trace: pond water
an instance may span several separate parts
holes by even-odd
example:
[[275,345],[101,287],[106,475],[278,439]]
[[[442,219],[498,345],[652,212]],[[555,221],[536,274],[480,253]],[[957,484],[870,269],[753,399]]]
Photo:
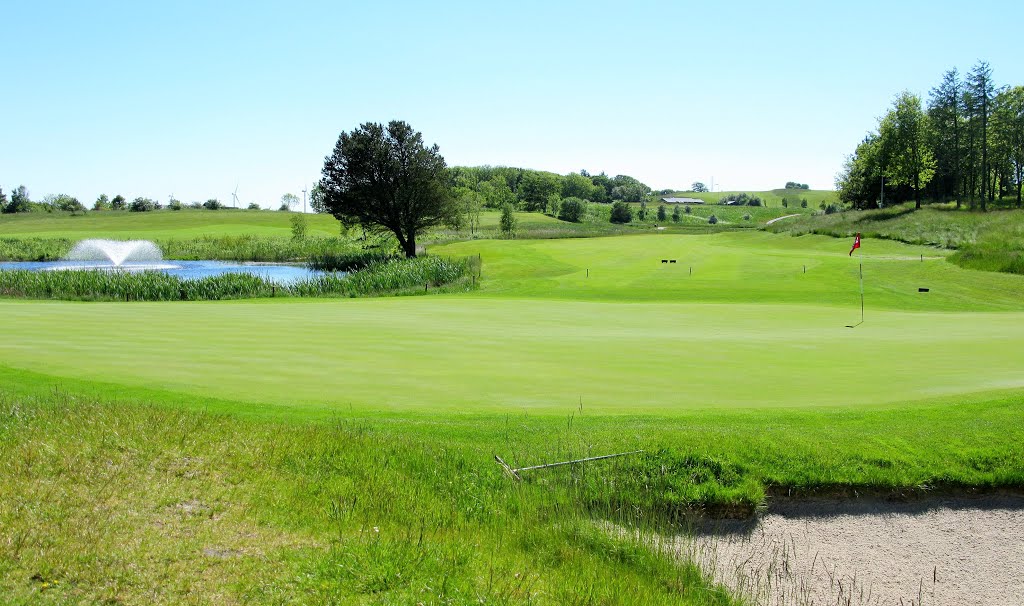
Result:
[[0,262],[0,270],[21,270],[44,271],[71,270],[94,270],[135,272],[144,271],[158,271],[184,279],[197,279],[231,273],[245,273],[259,276],[269,281],[283,285],[327,274],[326,272],[311,270],[304,266],[283,264],[253,263],[230,261],[190,261],[164,260],[153,262],[134,263],[129,261],[119,266],[91,261],[75,261],[64,260],[49,262]]

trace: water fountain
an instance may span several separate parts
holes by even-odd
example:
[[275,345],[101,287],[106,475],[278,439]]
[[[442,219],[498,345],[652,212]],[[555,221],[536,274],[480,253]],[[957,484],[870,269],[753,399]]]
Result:
[[0,262],[0,273],[7,270],[50,271],[102,271],[135,272],[158,271],[184,279],[199,279],[226,274],[243,274],[258,275],[269,281],[284,284],[324,274],[300,265],[250,263],[241,262],[204,260],[183,260],[165,261],[160,250],[153,242],[146,240],[126,240],[88,239],[77,242],[65,257],[58,261],[18,262]]
[[174,268],[175,266],[164,263],[161,251],[153,242],[146,240],[131,240],[123,241],[103,239],[87,239],[77,243],[63,260],[75,268],[100,269],[149,270]]

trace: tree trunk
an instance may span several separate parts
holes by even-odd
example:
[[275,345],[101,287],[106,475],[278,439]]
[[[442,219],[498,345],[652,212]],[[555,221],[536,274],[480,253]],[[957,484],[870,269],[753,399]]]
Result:
[[401,242],[402,247],[405,254],[407,258],[412,258],[416,257],[416,246],[415,233],[409,234],[408,238]]

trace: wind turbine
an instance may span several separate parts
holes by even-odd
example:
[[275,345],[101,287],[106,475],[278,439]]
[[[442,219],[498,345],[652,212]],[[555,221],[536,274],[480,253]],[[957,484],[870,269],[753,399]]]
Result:
[[238,199],[237,195],[238,185],[236,182],[236,187],[233,193],[232,192],[233,203],[233,207],[236,208],[238,207]]

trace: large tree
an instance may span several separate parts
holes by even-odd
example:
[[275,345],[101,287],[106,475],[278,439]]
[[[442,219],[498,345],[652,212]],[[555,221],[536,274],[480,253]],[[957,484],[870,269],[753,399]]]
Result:
[[406,256],[416,256],[416,237],[423,229],[446,222],[457,210],[448,186],[447,168],[436,144],[429,148],[424,146],[421,134],[403,121],[392,121],[386,126],[376,123],[366,123],[351,132],[341,132],[332,154],[326,157],[320,184],[325,208],[345,224],[359,224],[366,230],[389,231],[394,234]]
[[993,193],[990,184],[989,145],[989,122],[993,100],[996,91],[992,79],[992,70],[987,62],[979,61],[972,70],[968,77],[967,84],[967,105],[971,114],[972,132],[976,133],[976,137],[980,144],[980,164],[977,168],[980,179],[980,194],[982,210],[987,210],[988,197]]
[[929,141],[936,159],[936,177],[933,181],[933,188],[936,193],[936,198],[955,198],[958,209],[964,192],[962,185],[963,149],[962,133],[964,120],[963,109],[963,84],[955,68],[946,72],[941,83],[931,90],[928,106],[929,124]]
[[909,186],[913,189],[916,209],[921,209],[921,189],[929,183],[934,173],[935,162],[926,138],[928,133],[927,116],[922,111],[920,97],[906,91],[897,98],[893,108],[881,122],[880,131],[884,154],[888,161],[885,167],[885,176],[895,185]]

